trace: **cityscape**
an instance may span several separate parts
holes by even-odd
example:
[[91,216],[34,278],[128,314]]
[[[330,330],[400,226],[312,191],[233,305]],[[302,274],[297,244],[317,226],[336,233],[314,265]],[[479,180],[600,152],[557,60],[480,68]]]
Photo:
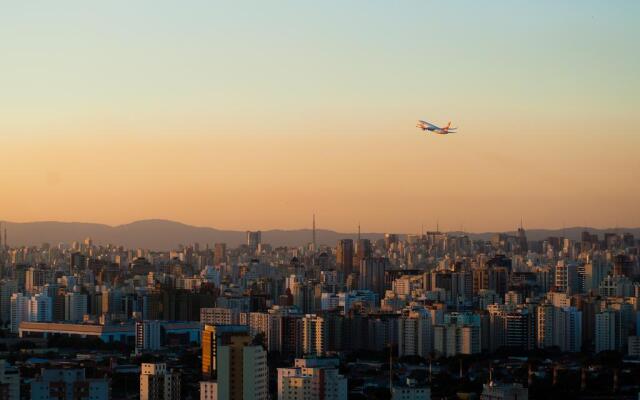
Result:
[[75,242],[23,247],[9,246],[5,227],[0,256],[1,383],[3,398],[146,399],[338,399],[355,398],[404,399],[455,398],[514,399],[563,397],[634,398],[640,389],[640,284],[639,239],[629,232],[609,232],[601,236],[584,231],[577,240],[559,236],[530,241],[522,225],[514,234],[496,233],[488,240],[471,240],[468,235],[434,231],[417,234],[386,234],[375,241],[361,236],[326,245],[316,236],[315,215],[306,246],[274,246],[264,242],[260,231],[246,231],[246,242],[234,248],[224,243],[191,243],[166,252],[95,243],[89,238]]
[[265,0],[3,1],[0,14],[0,400],[640,400],[640,0],[457,1]]

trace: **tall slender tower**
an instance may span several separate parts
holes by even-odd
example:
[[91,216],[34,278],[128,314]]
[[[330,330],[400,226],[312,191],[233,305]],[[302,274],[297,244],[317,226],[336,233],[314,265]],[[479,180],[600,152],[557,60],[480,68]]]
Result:
[[315,217],[315,213],[313,214],[312,231],[312,241],[313,249],[314,253],[317,249],[316,236],[316,228]]

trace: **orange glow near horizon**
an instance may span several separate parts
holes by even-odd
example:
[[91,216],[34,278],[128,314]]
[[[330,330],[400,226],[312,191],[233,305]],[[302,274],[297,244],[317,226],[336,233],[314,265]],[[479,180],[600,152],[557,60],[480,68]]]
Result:
[[[385,134],[289,134],[71,135],[44,135],[37,138],[0,138],[3,148],[20,149],[4,156],[0,187],[8,188],[0,198],[1,219],[17,222],[52,220],[122,224],[141,219],[164,218],[195,225],[237,230],[309,227],[312,213],[316,213],[319,227],[353,232],[359,220],[366,231],[418,232],[422,224],[429,228],[439,219],[441,227],[450,230],[484,231],[513,229],[523,216],[527,227],[591,226],[600,227],[640,225],[638,186],[633,184],[640,162],[635,153],[639,143],[637,136],[613,135],[604,140],[596,135],[521,135],[488,133],[468,132],[457,135],[426,137],[410,128],[400,132]],[[501,143],[498,149],[487,143]]]

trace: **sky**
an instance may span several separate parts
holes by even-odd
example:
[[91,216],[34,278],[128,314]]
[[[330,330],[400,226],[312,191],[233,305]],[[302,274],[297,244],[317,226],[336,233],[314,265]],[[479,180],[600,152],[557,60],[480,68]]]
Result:
[[[240,230],[309,227],[314,212],[319,227],[354,232],[359,222],[364,231],[418,232],[421,228],[478,231],[514,229],[523,218],[525,227],[591,226],[595,227],[640,226],[640,111],[640,23],[640,1],[385,1],[381,0],[323,1],[89,1],[57,1],[7,2],[0,15],[0,220],[19,222],[50,220],[122,224],[142,219],[163,218],[201,226]],[[419,118],[460,127],[454,136],[424,135],[414,126]]]

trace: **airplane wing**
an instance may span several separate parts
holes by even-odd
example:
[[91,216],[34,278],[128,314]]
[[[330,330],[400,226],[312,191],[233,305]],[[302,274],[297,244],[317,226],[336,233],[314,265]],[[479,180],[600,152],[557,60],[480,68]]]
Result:
[[439,127],[428,122],[423,120],[419,120],[420,122],[429,126],[433,128],[439,129],[443,129]]

